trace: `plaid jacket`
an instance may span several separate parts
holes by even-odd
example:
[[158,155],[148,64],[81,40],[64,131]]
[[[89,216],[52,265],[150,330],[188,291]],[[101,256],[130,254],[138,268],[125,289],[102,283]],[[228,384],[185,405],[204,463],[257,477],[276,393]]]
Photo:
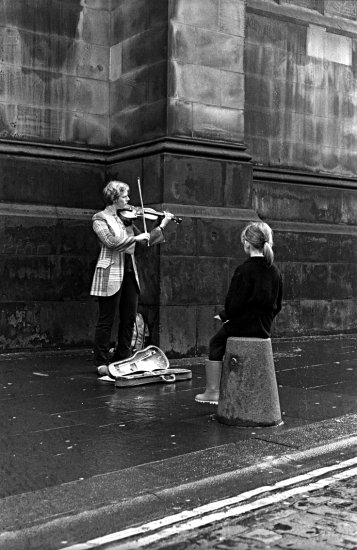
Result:
[[[101,248],[95,270],[90,293],[92,295],[105,297],[110,296],[118,292],[122,283],[124,275],[124,253],[131,253],[133,266],[137,283],[140,289],[140,285],[134,254],[136,241],[133,236],[141,232],[134,226],[125,226],[119,218],[104,210],[95,214],[92,219],[93,221],[93,229],[97,235],[100,243]],[[157,244],[165,241],[162,231],[158,226],[150,232],[150,245]]]

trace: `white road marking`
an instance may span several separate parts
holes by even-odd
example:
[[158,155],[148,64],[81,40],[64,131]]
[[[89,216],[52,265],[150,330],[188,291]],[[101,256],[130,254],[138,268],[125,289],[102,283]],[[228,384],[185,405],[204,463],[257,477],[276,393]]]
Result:
[[[128,550],[136,550],[154,543],[190,530],[196,529],[212,523],[239,516],[250,512],[282,501],[294,496],[319,489],[341,480],[357,476],[357,462],[357,457],[334,465],[313,470],[305,474],[277,482],[273,485],[263,486],[243,493],[234,497],[217,501],[189,510],[165,517],[159,520],[155,520],[134,528],[130,528],[81,543],[66,547],[61,550],[92,550],[108,543],[121,542],[115,549]],[[338,472],[331,476],[300,486],[254,500],[250,502],[245,502],[265,493],[272,493],[288,487],[321,477],[332,472]]]

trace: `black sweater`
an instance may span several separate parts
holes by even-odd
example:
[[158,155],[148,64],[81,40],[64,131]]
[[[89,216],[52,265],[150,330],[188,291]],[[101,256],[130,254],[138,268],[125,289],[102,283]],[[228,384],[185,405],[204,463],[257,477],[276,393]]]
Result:
[[272,321],[282,308],[282,277],[277,267],[273,264],[269,267],[264,258],[259,256],[250,258],[238,267],[233,276],[225,302],[225,309],[220,315],[222,321],[228,321],[225,325],[231,336],[243,336],[265,338],[270,337]]

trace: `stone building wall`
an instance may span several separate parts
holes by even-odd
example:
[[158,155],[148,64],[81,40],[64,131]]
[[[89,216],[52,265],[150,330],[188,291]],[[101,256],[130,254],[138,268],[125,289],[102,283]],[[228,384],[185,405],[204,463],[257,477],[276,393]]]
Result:
[[276,233],[276,253],[285,280],[285,308],[276,326],[277,331],[313,334],[356,330],[356,313],[357,197],[356,193],[357,159],[356,58],[357,30],[354,3],[346,2],[253,1],[247,3],[245,59],[246,105],[245,116],[246,140],[254,162],[253,205],[258,215],[271,223]]
[[18,349],[30,347],[85,345],[91,338],[95,305],[87,300],[95,241],[90,232],[90,212],[100,204],[100,193],[105,177],[105,163],[102,151],[109,144],[109,49],[108,32],[110,17],[107,0],[0,0],[0,252],[1,294],[0,349]]
[[238,233],[249,220],[263,218],[275,228],[276,256],[285,278],[285,306],[275,328],[275,335],[335,333],[356,331],[356,69],[357,21],[354,1],[306,0],[0,0],[0,242],[2,289],[1,296],[0,349],[91,345],[97,304],[88,294],[98,247],[91,230],[90,215],[102,206],[100,191],[108,177],[118,177],[130,183],[132,203],[138,204],[137,177],[141,178],[145,204],[172,211],[184,219],[180,227],[169,226],[166,245],[139,253],[142,276],[141,308],[149,322],[153,340],[172,357],[206,354],[208,341],[216,327],[213,316],[221,306],[234,267],[244,259]]

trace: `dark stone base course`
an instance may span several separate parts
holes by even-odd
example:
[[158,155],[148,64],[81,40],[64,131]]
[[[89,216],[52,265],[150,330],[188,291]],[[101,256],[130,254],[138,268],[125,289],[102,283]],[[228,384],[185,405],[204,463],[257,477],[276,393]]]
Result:
[[69,301],[65,302],[53,301],[42,302],[38,300],[26,303],[16,302],[6,302],[1,304],[2,312],[0,322],[0,352],[29,349],[37,349],[80,348],[91,346],[94,332],[94,324],[97,312],[96,303],[94,299],[86,301]]
[[9,154],[5,154],[2,141],[0,194],[1,204],[0,241],[2,292],[0,298],[2,307],[0,349],[4,351],[22,349],[91,346],[97,312],[95,299],[89,296],[90,284],[99,247],[91,228],[91,213],[102,208],[101,190],[107,178],[118,178],[131,184],[131,204],[139,204],[137,177],[141,178],[144,202],[160,210],[169,210],[184,219],[180,226],[171,224],[166,231],[166,244],[151,250],[141,250],[138,259],[142,282],[141,309],[149,324],[152,343],[158,345],[172,358],[205,356],[209,340],[218,327],[213,317],[220,310],[234,269],[245,259],[240,242],[240,231],[249,221],[263,219],[274,228],[276,258],[285,278],[285,302],[274,328],[273,337],[348,333],[356,331],[355,220],[353,197],[355,181],[271,168],[253,168],[243,145],[232,146],[169,138],[114,151],[90,151],[67,147],[49,148],[27,144],[9,144]]

